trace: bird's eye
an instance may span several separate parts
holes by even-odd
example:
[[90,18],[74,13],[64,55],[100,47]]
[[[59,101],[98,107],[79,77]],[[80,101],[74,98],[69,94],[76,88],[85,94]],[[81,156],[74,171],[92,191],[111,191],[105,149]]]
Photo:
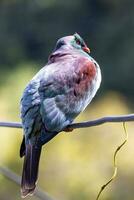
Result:
[[76,43],[79,45],[81,45],[80,39],[79,41],[77,38]]

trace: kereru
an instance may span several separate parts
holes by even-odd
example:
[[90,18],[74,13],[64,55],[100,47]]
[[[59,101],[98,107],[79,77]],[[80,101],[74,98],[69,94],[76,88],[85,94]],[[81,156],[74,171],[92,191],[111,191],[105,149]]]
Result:
[[38,175],[38,169],[41,150],[42,146],[73,122],[73,121],[87,106],[91,101],[95,95],[100,85],[101,81],[101,74],[99,66],[95,60],[89,55],[90,51],[82,38],[76,33],[73,35],[64,37],[58,40],[54,49],[48,59],[48,63],[36,74],[28,84],[24,91],[21,101],[21,112],[22,124],[24,132],[24,135],[20,150],[20,157],[24,157],[24,161],[21,185],[21,193],[22,197],[26,197],[28,195],[32,195],[35,189]]

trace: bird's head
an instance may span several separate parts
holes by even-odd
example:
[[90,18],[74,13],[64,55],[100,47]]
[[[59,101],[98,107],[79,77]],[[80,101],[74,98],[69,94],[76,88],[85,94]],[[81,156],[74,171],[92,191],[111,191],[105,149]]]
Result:
[[82,52],[82,51],[87,53],[88,54],[90,53],[90,49],[89,49],[84,41],[79,34],[75,33],[74,35],[68,36],[62,38],[57,41],[56,46],[54,50],[54,51],[61,50],[61,51],[64,50],[77,50]]

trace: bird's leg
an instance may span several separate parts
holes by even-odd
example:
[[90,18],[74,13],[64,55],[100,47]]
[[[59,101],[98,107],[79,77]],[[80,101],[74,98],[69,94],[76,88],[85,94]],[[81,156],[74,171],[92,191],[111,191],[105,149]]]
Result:
[[66,132],[72,132],[73,130],[73,128],[67,127],[63,130]]

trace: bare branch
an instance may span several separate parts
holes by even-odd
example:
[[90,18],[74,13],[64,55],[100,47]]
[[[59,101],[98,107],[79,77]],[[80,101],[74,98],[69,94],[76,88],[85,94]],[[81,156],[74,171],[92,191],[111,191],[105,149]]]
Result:
[[[70,124],[67,128],[71,128],[74,129],[79,128],[83,128],[95,126],[101,125],[105,123],[114,123],[125,122],[129,122],[134,121],[134,114],[127,114],[129,115],[112,116],[104,117],[89,121],[77,123]],[[11,180],[18,184],[20,184],[20,176],[19,176],[7,168],[5,167],[0,166],[0,173]],[[22,124],[19,122],[0,122],[0,127],[20,128],[22,128]],[[38,198],[45,200],[54,200],[53,198],[49,196],[50,195],[46,193],[39,189],[36,189],[35,194]],[[48,141],[54,137],[55,135],[51,134],[53,135],[50,134]]]
[[[71,128],[75,129],[78,128],[83,128],[95,126],[101,125],[105,123],[112,123],[127,122],[134,121],[134,114],[129,114],[127,115],[113,116],[109,116],[101,118],[94,120],[83,122],[70,124],[68,127]],[[3,127],[18,128],[22,128],[22,124],[19,122],[0,122],[0,126]]]
[[[6,167],[0,166],[0,173],[12,181],[19,185],[20,185],[21,180],[20,176],[19,176],[15,173],[11,171],[11,170]],[[54,198],[53,198],[47,193],[38,188],[35,190],[35,196],[42,200],[54,200]]]
[[3,127],[17,128],[22,128],[22,124],[19,122],[0,122],[0,126]]
[[74,123],[68,126],[70,128],[76,129],[77,128],[83,128],[95,126],[101,125],[105,123],[115,123],[126,122],[130,122],[134,121],[134,114],[129,114],[127,115],[113,116],[109,116],[101,118],[94,120],[83,122],[78,123]]

